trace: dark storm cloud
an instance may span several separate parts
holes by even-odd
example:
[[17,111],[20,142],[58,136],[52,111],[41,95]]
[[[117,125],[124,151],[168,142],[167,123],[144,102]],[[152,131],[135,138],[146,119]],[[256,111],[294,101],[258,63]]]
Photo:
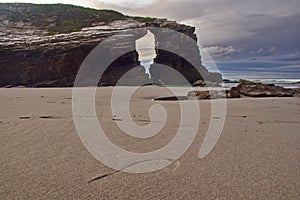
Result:
[[209,43],[206,42],[206,46],[208,51],[214,47],[226,48],[230,47],[236,49],[243,49],[243,51],[231,51],[234,59],[249,57],[265,56],[269,55],[277,56],[273,59],[278,59],[282,56],[286,54],[294,54],[300,51],[300,14],[295,14],[297,15],[279,17],[262,15],[252,16],[246,16],[239,27],[247,34],[235,34],[233,33],[236,37],[224,39],[224,40],[216,42],[212,41]]
[[294,15],[279,17],[262,16],[249,19],[249,21],[252,21],[252,25],[249,30],[253,33],[252,37],[253,39],[252,44],[258,45],[263,44],[266,46],[270,46],[272,45],[276,47],[286,49],[295,50],[295,48],[299,50],[300,46],[300,13]]

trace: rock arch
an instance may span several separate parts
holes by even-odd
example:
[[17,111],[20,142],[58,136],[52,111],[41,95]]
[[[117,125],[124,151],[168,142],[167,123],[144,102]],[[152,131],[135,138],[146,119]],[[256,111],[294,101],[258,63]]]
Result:
[[[173,48],[183,48],[193,59],[193,65],[185,60],[183,55],[175,55],[170,52],[164,51],[160,49],[160,45],[168,43],[168,39],[164,38],[164,33],[157,33],[153,31],[153,27],[159,27],[177,31],[182,33],[197,41],[194,27],[192,27],[165,20],[156,20],[155,22],[141,23],[131,19],[109,24],[113,28],[108,30],[106,25],[102,29],[98,27],[90,27],[74,33],[45,36],[32,37],[28,40],[29,35],[25,37],[17,35],[14,37],[20,37],[19,41],[13,41],[1,36],[2,42],[0,42],[0,87],[10,87],[22,85],[29,87],[69,87],[73,86],[78,70],[86,57],[95,47],[104,41],[111,40],[113,48],[107,48],[108,56],[117,54],[120,49],[132,49],[118,58],[107,67],[105,66],[95,70],[105,70],[102,77],[88,77],[85,85],[89,85],[89,80],[94,79],[100,80],[98,85],[116,85],[121,77],[129,71],[134,69],[134,75],[127,77],[130,85],[140,85],[154,81],[158,83],[175,84],[181,82],[172,76],[172,72],[168,71],[162,73],[159,64],[170,66],[184,76],[192,84],[197,80],[205,79],[215,82],[222,82],[221,74],[208,72],[201,64],[201,58],[197,42],[187,45],[183,38],[177,38],[178,42],[182,40],[182,45]],[[145,75],[145,69],[138,60],[138,53],[134,49],[135,41],[146,34],[149,29],[155,36],[155,47],[157,56],[150,70],[152,80],[147,79]],[[133,35],[128,35],[127,32],[131,32],[137,30]],[[201,76],[198,72],[196,71],[201,71]],[[128,85],[128,80],[124,82]]]
[[[139,30],[134,37],[127,40],[128,44],[126,45],[135,45],[135,41],[140,38],[144,37],[149,30],[155,36],[155,44],[156,58],[150,68],[151,80],[145,75],[145,70],[141,65],[138,58],[137,50],[126,53],[113,62],[105,71],[100,80],[99,85],[116,85],[121,77],[129,71],[136,67],[135,74],[126,78],[128,79],[118,83],[121,85],[139,85],[151,82],[162,84],[182,84],[185,82],[179,79],[175,74],[174,70],[182,74],[191,84],[198,80],[206,80],[220,83],[222,79],[221,75],[217,73],[211,73],[202,65],[200,53],[195,32],[195,28],[179,24],[175,22],[167,22],[163,23],[147,23],[144,28]],[[189,63],[184,57],[184,55],[179,55],[160,49],[160,46],[173,45],[170,40],[180,41],[172,48],[183,49],[188,56],[193,58],[193,64]],[[166,31],[164,33],[163,29],[154,29],[156,27],[173,30],[183,33],[193,39],[194,42],[188,41],[180,34],[171,34]],[[174,71],[160,66],[165,65],[171,67]]]

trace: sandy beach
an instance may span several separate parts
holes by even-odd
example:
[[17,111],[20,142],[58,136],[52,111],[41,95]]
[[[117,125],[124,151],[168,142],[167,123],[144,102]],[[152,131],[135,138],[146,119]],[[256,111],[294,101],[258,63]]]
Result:
[[[201,116],[198,133],[193,143],[180,159],[169,166],[157,171],[141,174],[133,174],[117,171],[106,166],[94,158],[83,145],[77,133],[73,122],[72,107],[72,88],[42,89],[13,88],[9,89],[0,89],[0,161],[0,199],[7,199],[300,199],[300,133],[300,98],[252,98],[228,99],[225,124],[220,139],[209,155],[202,159],[198,158],[198,154],[211,117],[210,100],[199,101]],[[119,147],[134,152],[147,152],[156,150],[167,144],[174,136],[178,127],[180,113],[177,101],[155,102],[152,98],[171,95],[169,91],[161,87],[142,87],[133,96],[130,103],[130,110],[133,120],[139,125],[143,126],[149,123],[148,108],[154,104],[160,104],[165,107],[168,114],[167,123],[159,134],[147,139],[138,139],[125,134],[116,126],[116,120],[121,120],[111,112],[110,101],[113,87],[97,88],[96,101],[96,109],[99,122],[110,140]]]

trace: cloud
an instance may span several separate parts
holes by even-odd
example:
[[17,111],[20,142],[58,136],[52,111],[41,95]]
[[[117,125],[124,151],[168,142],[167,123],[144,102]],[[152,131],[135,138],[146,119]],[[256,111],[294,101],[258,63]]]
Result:
[[101,0],[101,2],[104,2],[106,4],[122,7],[129,8],[134,8],[136,9],[147,6],[152,3],[152,0],[138,0],[140,1],[132,0],[112,0],[114,1],[110,0]]
[[[165,1],[157,0],[140,0],[138,1],[130,0],[129,3],[117,3],[123,0],[112,1],[108,0],[103,0],[106,4],[110,8],[118,10],[126,14],[131,15],[150,16],[164,18],[181,21],[183,20],[195,18],[201,16],[205,14],[205,5],[207,0],[202,1],[194,0],[188,0],[184,1],[178,0],[163,0]],[[124,2],[128,2],[126,1],[124,0]]]
[[298,61],[300,64],[300,51],[295,51],[297,52],[292,52],[285,54],[283,54],[277,57],[276,59],[282,61]]
[[296,64],[281,63],[275,62],[254,61],[248,62],[250,61],[229,61],[227,62],[218,62],[216,63],[221,73],[227,78],[238,78],[236,79],[243,78],[279,78],[299,78],[298,74],[300,73],[300,63]]
[[233,48],[225,50],[225,53],[216,55],[220,60],[223,55],[228,59],[228,52],[232,59],[240,59],[252,57],[250,52],[254,52],[258,55],[266,56],[270,54],[276,57],[281,55],[300,50],[300,13],[298,9],[300,5],[299,0],[289,0],[285,1],[277,0],[266,0],[258,1],[246,0],[242,1],[238,0],[188,0],[184,1],[178,0],[169,0],[163,1],[155,0],[150,4],[142,9],[121,8],[123,12],[129,12],[136,15],[147,15],[172,19],[186,23],[197,27],[197,33],[200,45],[206,47],[217,46],[225,48],[231,46],[237,49],[244,49],[243,54],[239,51],[232,52]]
[[257,53],[261,53],[265,51],[264,48],[260,48],[255,52]]
[[276,48],[272,46],[272,47],[269,48],[268,52],[271,53],[277,50],[276,49]]
[[206,47],[201,50],[205,51],[210,54],[211,57],[215,58],[227,56],[234,53],[241,52],[244,50],[242,49],[238,49],[233,46],[225,46],[227,47],[221,46],[208,46],[210,47]]

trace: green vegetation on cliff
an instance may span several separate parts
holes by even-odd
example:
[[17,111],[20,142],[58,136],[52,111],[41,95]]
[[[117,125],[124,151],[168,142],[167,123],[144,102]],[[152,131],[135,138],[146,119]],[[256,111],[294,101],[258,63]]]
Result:
[[133,16],[135,17],[131,17],[136,20],[144,23],[147,22],[153,22],[159,19],[157,18],[147,17]]
[[151,22],[158,20],[157,18],[147,17],[133,16],[126,16],[116,11],[112,10],[100,10],[72,5],[60,4],[40,4],[18,3],[0,3],[0,26],[1,24],[1,20],[3,25],[11,24],[11,27],[15,27],[16,23],[20,26],[24,26],[28,25],[34,27],[39,30],[43,30],[45,32],[44,35],[51,35],[59,33],[67,33],[79,31],[84,27],[89,27],[93,25],[93,23],[99,22],[108,23],[117,20],[133,19],[142,23]]
[[84,27],[88,27],[97,22],[103,22],[107,23],[115,20],[119,20],[126,19],[124,15],[116,11],[110,10],[99,10],[81,7],[72,5],[56,4],[36,4],[14,3],[0,3],[0,19],[18,23],[18,22],[29,23],[38,28],[44,29],[46,31],[50,34],[61,33],[67,33],[77,31]]

